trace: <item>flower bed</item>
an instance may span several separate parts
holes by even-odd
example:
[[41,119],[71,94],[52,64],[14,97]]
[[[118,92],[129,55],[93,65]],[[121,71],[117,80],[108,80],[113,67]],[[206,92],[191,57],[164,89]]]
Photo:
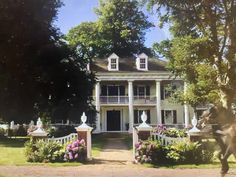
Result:
[[176,164],[174,163],[183,164],[194,164],[207,163],[212,162],[213,158],[213,154],[214,150],[211,148],[209,148],[207,144],[203,144],[195,143],[187,141],[177,142],[173,144],[165,146],[161,145],[162,144],[158,141],[140,141],[140,142],[136,144],[136,157],[135,155],[136,162],[143,163],[164,164]]
[[71,162],[73,161],[82,162],[86,160],[86,147],[85,142],[82,138],[82,140],[76,140],[65,146],[62,146],[61,144],[51,141],[50,142],[42,140],[38,140],[34,143],[33,140],[31,140],[25,143],[25,151],[26,157],[28,162]]
[[187,137],[187,134],[185,129],[168,128],[165,125],[160,124],[162,125],[158,125],[155,129],[154,127],[154,132],[159,134],[166,135],[168,137],[174,137],[172,138],[181,137]]

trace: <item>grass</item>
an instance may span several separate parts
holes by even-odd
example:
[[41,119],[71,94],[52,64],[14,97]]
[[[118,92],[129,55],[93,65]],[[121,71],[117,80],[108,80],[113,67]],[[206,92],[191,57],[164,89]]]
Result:
[[5,139],[0,139],[0,165],[23,165],[27,163],[26,160],[24,153],[24,144],[27,139],[28,141],[28,138],[7,139],[6,139],[4,138]]

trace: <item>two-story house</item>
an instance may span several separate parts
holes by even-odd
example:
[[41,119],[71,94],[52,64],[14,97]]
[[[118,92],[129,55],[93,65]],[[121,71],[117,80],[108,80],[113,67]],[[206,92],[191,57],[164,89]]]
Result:
[[107,58],[101,59],[95,59],[94,62],[90,64],[89,69],[95,72],[97,81],[93,94],[97,112],[96,117],[96,128],[95,132],[110,132],[132,131],[132,127],[141,122],[141,115],[144,110],[148,118],[147,122],[152,125],[162,124],[171,125],[182,125],[188,126],[190,114],[189,107],[186,105],[182,106],[182,105],[171,102],[169,98],[171,94],[171,88],[183,88],[184,82],[180,79],[173,80],[170,73],[165,68],[165,62],[157,59],[150,58],[144,53],[132,58],[121,58],[114,53]]

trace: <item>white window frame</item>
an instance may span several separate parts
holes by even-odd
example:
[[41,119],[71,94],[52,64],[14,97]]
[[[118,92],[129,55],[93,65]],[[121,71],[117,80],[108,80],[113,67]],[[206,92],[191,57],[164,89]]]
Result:
[[[108,70],[111,71],[119,71],[119,58],[114,52],[113,54],[109,56],[108,61]],[[113,62],[114,61],[116,62]],[[116,67],[113,67],[114,66]]]
[[[147,59],[145,58],[140,58],[139,60],[139,64],[140,66],[139,65],[140,70],[147,70]],[[143,60],[144,60],[144,62],[140,62]],[[144,68],[143,66],[144,64]]]
[[[166,109],[162,110],[164,111],[164,114],[165,124],[169,124],[167,123],[166,122],[167,119],[171,119],[172,120],[167,122],[171,122],[171,124],[175,124],[174,121],[174,111],[176,111],[176,123],[177,121],[177,110]],[[169,112],[170,112],[170,117],[167,117],[166,113]]]

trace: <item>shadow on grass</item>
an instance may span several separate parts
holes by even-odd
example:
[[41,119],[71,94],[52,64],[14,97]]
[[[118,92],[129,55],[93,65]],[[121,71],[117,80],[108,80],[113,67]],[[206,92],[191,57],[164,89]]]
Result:
[[30,139],[27,137],[18,137],[16,138],[1,138],[0,141],[0,147],[20,147],[18,148],[24,147],[24,143]]

